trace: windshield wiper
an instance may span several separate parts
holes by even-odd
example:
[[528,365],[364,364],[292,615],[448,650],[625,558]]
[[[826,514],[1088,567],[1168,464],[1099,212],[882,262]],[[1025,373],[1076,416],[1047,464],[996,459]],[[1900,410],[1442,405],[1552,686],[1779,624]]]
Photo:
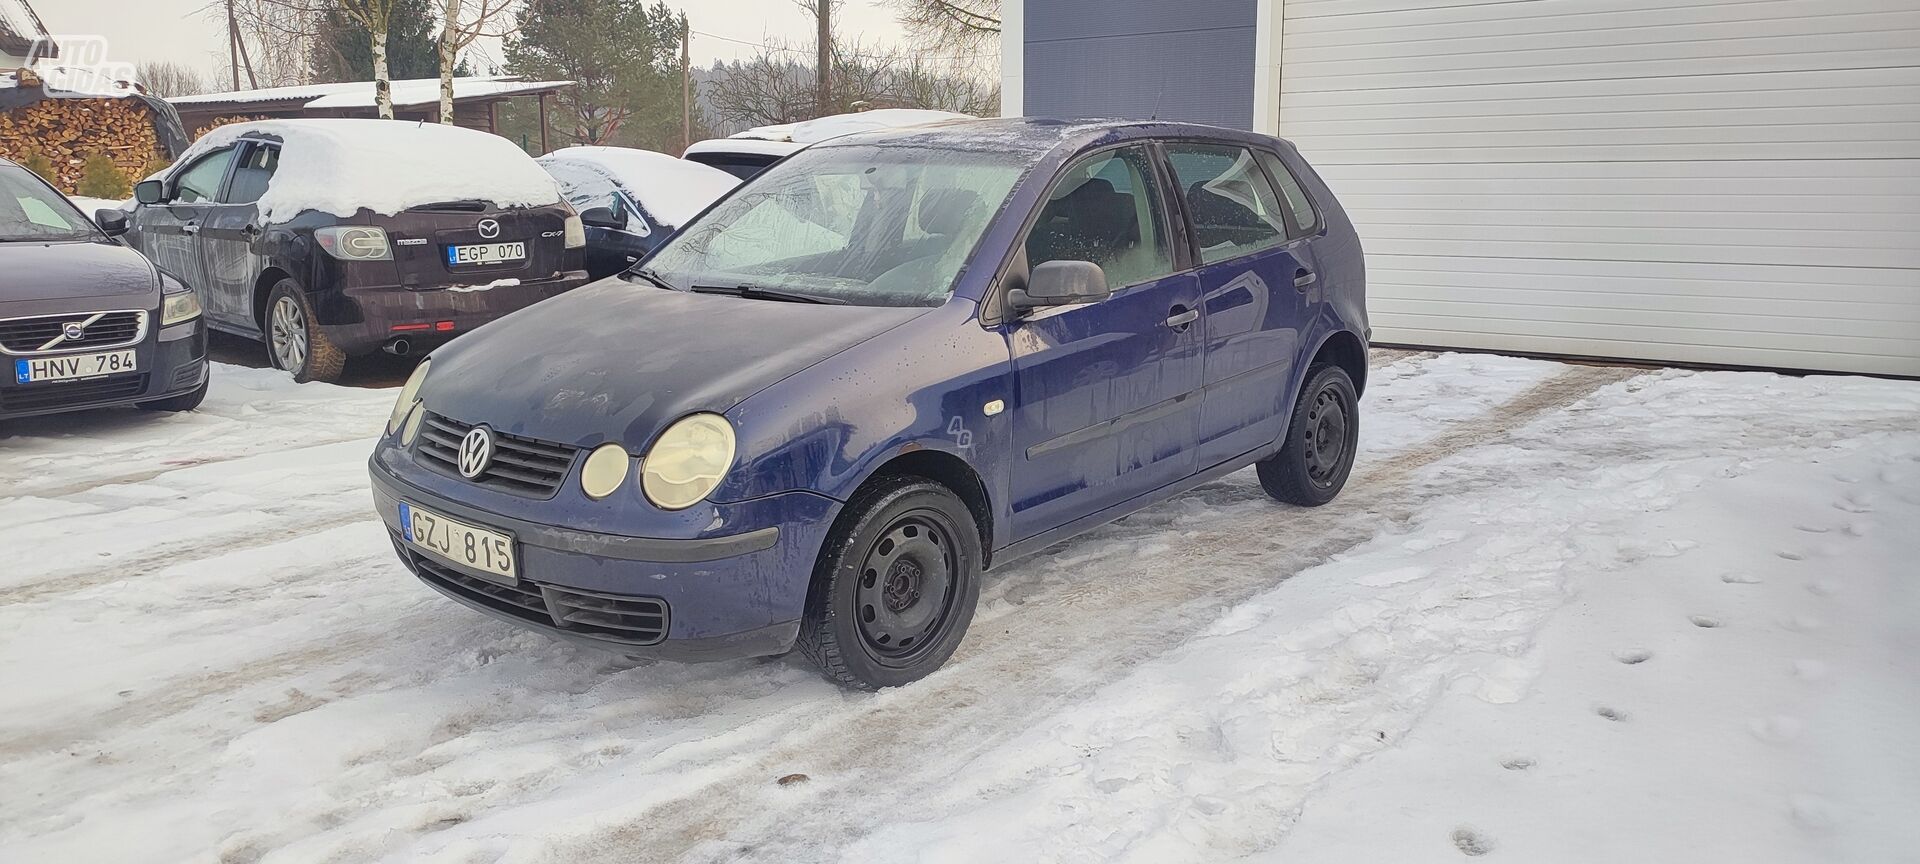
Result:
[[846,301],[838,298],[767,288],[749,283],[732,286],[694,285],[690,290],[695,293],[724,294],[750,299],[758,299],[793,302],[840,305],[845,305]]
[[676,291],[681,290],[668,281],[656,271],[650,268],[635,268],[622,272],[623,276],[634,276],[648,282],[661,289]]

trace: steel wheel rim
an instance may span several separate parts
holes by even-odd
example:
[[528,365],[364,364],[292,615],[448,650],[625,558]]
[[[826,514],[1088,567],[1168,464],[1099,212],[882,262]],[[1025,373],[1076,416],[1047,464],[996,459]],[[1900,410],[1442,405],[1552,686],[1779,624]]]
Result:
[[895,518],[869,546],[856,573],[852,613],[864,650],[879,664],[897,667],[912,665],[941,642],[953,619],[954,601],[961,575],[959,553],[951,524],[936,511],[915,510]]
[[1303,444],[1308,477],[1317,487],[1331,487],[1350,450],[1350,408],[1344,395],[1338,388],[1328,385],[1316,392],[1307,412]]
[[276,360],[284,370],[294,371],[301,368],[308,351],[307,331],[304,311],[291,297],[283,296],[276,301],[270,314],[270,345]]

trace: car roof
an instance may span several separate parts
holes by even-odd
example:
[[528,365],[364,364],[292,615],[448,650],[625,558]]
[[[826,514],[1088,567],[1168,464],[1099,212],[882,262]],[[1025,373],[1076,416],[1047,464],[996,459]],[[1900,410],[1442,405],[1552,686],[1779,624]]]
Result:
[[717,138],[696,142],[685,149],[684,154],[715,153],[741,153],[759,155],[783,156],[805,149],[808,145],[791,142],[762,139],[730,138]]
[[1198,137],[1253,143],[1277,140],[1243,130],[1187,122],[1152,120],[1090,119],[1073,120],[1048,118],[1019,117],[957,120],[910,127],[855,133],[822,142],[813,147],[837,147],[871,145],[946,147],[956,149],[1013,149],[1041,151],[1064,147],[1076,149],[1096,143],[1156,138]]

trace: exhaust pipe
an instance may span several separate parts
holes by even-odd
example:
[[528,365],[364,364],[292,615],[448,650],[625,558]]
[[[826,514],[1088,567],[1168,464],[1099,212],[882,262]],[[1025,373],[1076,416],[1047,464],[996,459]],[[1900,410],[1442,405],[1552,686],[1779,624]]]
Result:
[[396,338],[389,341],[382,346],[382,350],[390,354],[403,357],[409,355],[411,347],[409,341],[404,338]]

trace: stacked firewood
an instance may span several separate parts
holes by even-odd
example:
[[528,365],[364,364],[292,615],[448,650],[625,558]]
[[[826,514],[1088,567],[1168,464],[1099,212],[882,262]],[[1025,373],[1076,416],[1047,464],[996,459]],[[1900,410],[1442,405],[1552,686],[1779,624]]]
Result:
[[231,124],[271,119],[268,115],[249,116],[245,115],[233,115],[231,116],[221,116],[213,118],[206,123],[193,130],[192,137],[196,140],[213,130]]
[[0,155],[22,164],[35,154],[45,158],[55,171],[54,184],[71,195],[77,189],[85,161],[96,153],[105,153],[129,182],[141,179],[168,163],[160,143],[151,109],[139,99],[103,97],[95,98],[60,97],[43,99],[23,106],[0,111]]

